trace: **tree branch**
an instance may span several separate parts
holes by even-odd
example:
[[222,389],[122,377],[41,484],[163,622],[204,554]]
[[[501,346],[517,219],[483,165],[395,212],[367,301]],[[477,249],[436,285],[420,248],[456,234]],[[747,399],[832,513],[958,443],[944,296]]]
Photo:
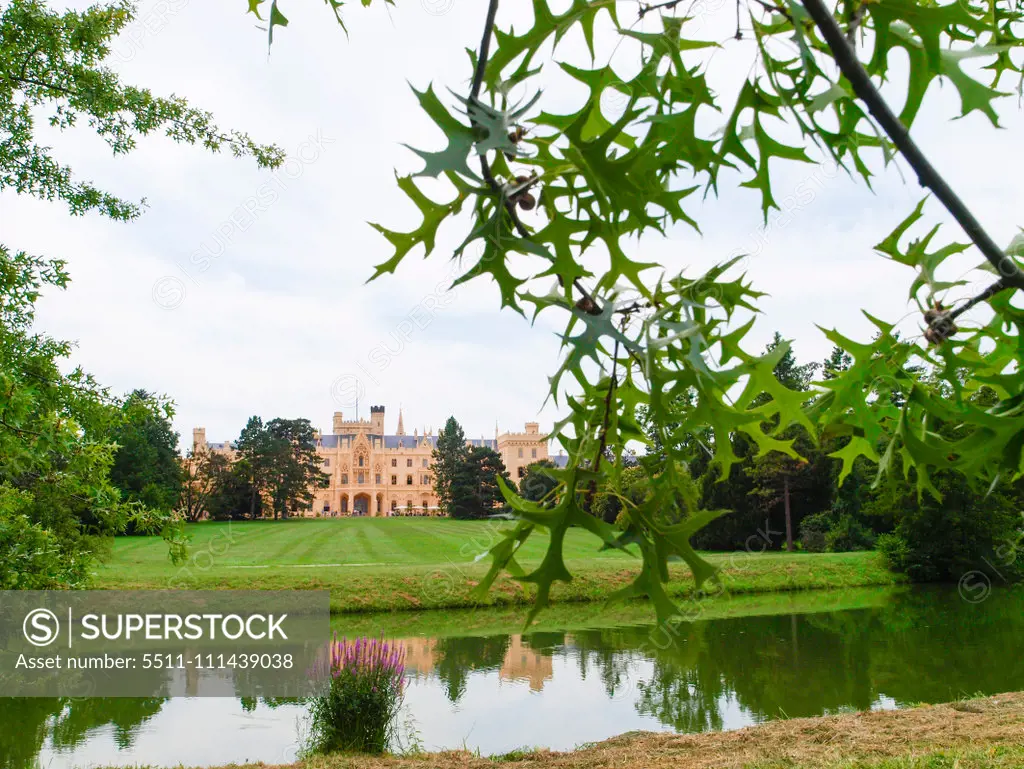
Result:
[[[490,0],[469,98],[469,107],[478,104],[489,55],[490,42],[493,32],[499,0]],[[530,232],[519,219],[515,201],[504,194],[502,186],[495,179],[486,155],[482,153],[480,159],[482,175],[491,189],[499,195],[518,235],[525,239],[530,240]],[[599,305],[578,279],[574,279],[573,285],[582,295],[576,307],[591,315],[599,315],[601,310]],[[474,128],[480,127],[471,114],[473,109],[469,109],[470,121]],[[562,276],[558,276],[559,283],[563,284]]]
[[804,5],[829,47],[842,73],[851,84],[855,92],[917,174],[920,185],[931,190],[960,225],[968,236],[1002,277],[1006,285],[1016,288],[1024,288],[1024,275],[1013,259],[1006,255],[992,239],[962,201],[923,154],[873,83],[835,19],[822,0],[804,0]]

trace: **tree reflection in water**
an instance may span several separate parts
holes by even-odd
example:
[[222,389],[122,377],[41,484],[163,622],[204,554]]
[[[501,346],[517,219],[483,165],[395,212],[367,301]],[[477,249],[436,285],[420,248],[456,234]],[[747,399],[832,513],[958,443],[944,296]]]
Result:
[[[498,673],[503,680],[525,681],[537,693],[556,675],[561,687],[576,685],[584,698],[583,682],[597,676],[610,706],[630,702],[638,713],[655,718],[666,727],[683,732],[723,729],[746,722],[871,708],[885,696],[900,704],[947,701],[963,696],[1024,689],[1024,659],[1018,653],[1019,639],[1024,636],[1024,590],[994,591],[983,604],[967,604],[951,589],[916,589],[894,594],[881,608],[708,620],[680,625],[675,644],[666,644],[664,634],[643,626],[461,638],[409,639],[422,646],[422,675],[457,705],[474,675]],[[31,769],[47,740],[57,750],[75,748],[102,727],[112,727],[117,746],[129,748],[140,727],[159,712],[166,699],[0,699],[0,767]],[[242,710],[252,712],[259,704],[273,707],[294,701],[243,699]],[[518,699],[516,707],[533,707],[532,701]],[[496,704],[507,712],[509,702]]]

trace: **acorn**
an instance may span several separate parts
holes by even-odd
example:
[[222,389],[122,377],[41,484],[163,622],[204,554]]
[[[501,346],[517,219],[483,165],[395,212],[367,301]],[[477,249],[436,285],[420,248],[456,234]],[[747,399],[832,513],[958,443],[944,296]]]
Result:
[[532,210],[536,204],[536,198],[529,192],[525,192],[518,196],[517,201],[521,209],[526,210]]

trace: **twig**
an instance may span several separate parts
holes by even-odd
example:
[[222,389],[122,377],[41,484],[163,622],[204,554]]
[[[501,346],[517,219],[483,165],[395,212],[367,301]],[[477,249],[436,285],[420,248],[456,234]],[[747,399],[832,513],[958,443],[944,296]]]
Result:
[[[469,102],[470,107],[479,103],[479,96],[485,74],[489,53],[490,41],[493,31],[499,0],[490,0],[478,58],[471,87]],[[522,223],[518,216],[515,202],[505,195],[501,186],[494,177],[486,154],[481,154],[480,159],[482,175],[492,190],[502,197],[505,208],[509,215],[515,230],[520,237],[530,240],[530,232]],[[582,311],[592,315],[601,315],[601,307],[577,278],[573,280],[573,285],[583,296],[575,305]],[[470,122],[475,127],[480,126],[473,117],[470,108]],[[559,275],[559,283],[563,284],[562,277]]]
[[673,9],[683,0],[667,0],[669,1],[652,4],[642,4],[639,11],[639,17],[642,18],[648,13],[656,10],[667,9]]
[[1002,278],[989,286],[982,292],[968,300],[959,307],[949,312],[948,316],[949,320],[953,320],[977,304],[990,298],[1001,291],[1008,287]]
[[[601,460],[607,447],[607,436],[610,420],[611,406],[617,382],[617,367],[619,347],[619,341],[615,340],[613,352],[613,364],[609,382],[608,391],[605,398],[599,445],[592,468],[596,473],[599,468]],[[587,491],[587,509],[591,507],[596,491],[596,480],[591,480]]]
[[837,22],[822,0],[804,0],[805,8],[813,19],[829,47],[838,66],[870,113],[882,127],[916,173],[921,186],[930,189],[960,225],[968,236],[1003,278],[1006,286],[1024,288],[1024,275],[1015,262],[1000,249],[962,201],[923,154],[875,86],[844,35]]
[[851,14],[847,31],[846,37],[851,47],[855,46],[855,35],[863,20],[866,14],[867,8],[867,0],[859,0],[858,4]]

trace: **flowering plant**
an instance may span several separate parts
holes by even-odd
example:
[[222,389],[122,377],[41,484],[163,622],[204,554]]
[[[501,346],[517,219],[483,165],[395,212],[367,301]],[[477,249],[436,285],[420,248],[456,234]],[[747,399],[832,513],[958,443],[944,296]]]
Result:
[[322,753],[340,751],[383,753],[392,738],[397,716],[404,698],[405,649],[380,638],[338,639],[336,633],[324,658],[323,667],[319,672],[328,682],[325,693],[313,698],[311,705],[311,723],[312,750]]

